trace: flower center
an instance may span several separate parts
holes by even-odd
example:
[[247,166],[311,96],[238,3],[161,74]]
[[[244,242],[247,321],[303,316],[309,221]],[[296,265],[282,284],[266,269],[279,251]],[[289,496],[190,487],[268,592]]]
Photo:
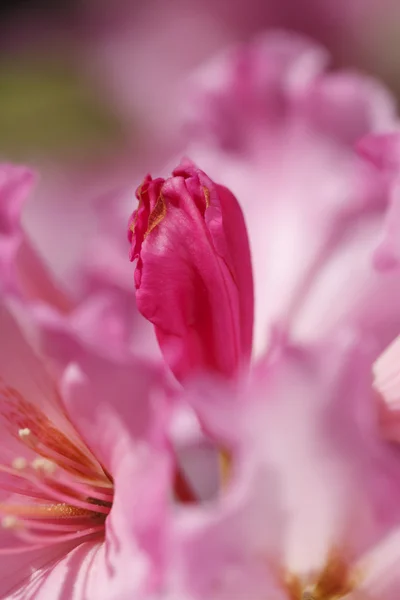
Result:
[[356,584],[354,575],[350,570],[348,563],[338,553],[331,553],[323,569],[311,583],[307,580],[305,583],[300,577],[291,575],[287,581],[287,585],[290,600],[339,600],[343,598],[353,590]]
[[[0,503],[0,513],[2,527],[9,530],[15,537],[11,548],[0,548],[0,555],[21,552],[45,546],[75,541],[80,542],[104,537],[105,521],[111,509],[113,500],[113,482],[73,429],[69,421],[70,436],[58,428],[35,406],[28,402],[14,389],[2,387],[0,412],[13,438],[21,444],[21,453],[16,455],[10,464],[0,464],[0,490],[3,499],[7,493],[7,500]],[[66,421],[65,414],[61,418]]]

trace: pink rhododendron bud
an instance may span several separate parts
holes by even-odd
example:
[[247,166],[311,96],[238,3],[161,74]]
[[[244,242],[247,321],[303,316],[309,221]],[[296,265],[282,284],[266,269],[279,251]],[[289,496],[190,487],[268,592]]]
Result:
[[168,363],[177,377],[181,379],[190,372],[204,368],[229,376],[234,375],[243,363],[248,362],[251,352],[253,317],[253,285],[249,246],[243,215],[236,199],[229,190],[216,184],[192,163],[186,161],[173,171],[173,176],[165,180],[160,178],[154,180],[148,175],[137,191],[139,206],[133,213],[129,228],[129,239],[132,245],[131,260],[137,259],[135,274],[137,304],[141,313],[154,324],[158,340]]

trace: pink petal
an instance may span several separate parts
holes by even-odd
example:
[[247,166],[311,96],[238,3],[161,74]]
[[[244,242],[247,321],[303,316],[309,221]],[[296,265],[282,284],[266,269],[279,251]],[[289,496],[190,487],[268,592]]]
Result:
[[138,312],[130,292],[110,286],[89,296],[86,300],[81,302],[78,307],[67,315],[61,314],[50,307],[43,305],[35,307],[34,314],[38,328],[41,350],[63,367],[77,359],[86,348],[102,355],[120,358],[132,353],[157,361],[161,361],[161,355],[153,328]]
[[400,338],[396,338],[389,347],[385,350],[374,364],[373,370],[374,374],[374,386],[380,396],[381,402],[381,422],[384,434],[389,439],[400,442]]
[[[2,555],[0,565],[0,594],[2,598],[9,598],[13,600],[36,597],[33,591],[39,583],[43,583],[43,577],[61,561],[65,564],[64,557],[71,551],[71,544],[61,546],[56,550],[53,548],[18,554]],[[12,535],[9,540],[5,539],[4,530],[1,533],[1,546],[11,547],[13,543]],[[76,570],[71,569],[71,576],[76,575]],[[85,544],[82,549],[81,553],[86,551]],[[60,578],[59,587],[63,584]]]
[[389,406],[395,407],[400,398],[400,338],[396,338],[384,352],[380,356],[374,364],[374,386],[379,392],[385,400]]
[[[106,552],[104,570],[111,580],[102,584],[104,596],[98,591],[99,598],[107,598],[106,590],[134,590],[138,593],[140,589],[149,590],[159,584],[165,561],[165,524],[171,486],[171,464],[165,440],[165,429],[168,423],[168,411],[163,398],[153,394],[160,376],[155,368],[138,361],[132,361],[120,364],[87,356],[77,365],[71,365],[66,371],[62,385],[64,402],[71,419],[91,449],[113,477],[115,493],[112,509],[106,524]],[[96,582],[96,591],[101,589],[100,583]],[[130,569],[136,564],[137,574]]]
[[62,287],[53,277],[47,266],[42,260],[29,239],[25,236],[18,249],[16,256],[16,263],[18,271],[18,280],[20,289],[20,293],[25,300],[36,301],[38,300],[46,303],[62,312],[68,312],[73,307],[73,301]]
[[33,185],[35,177],[33,173],[26,168],[4,163],[0,165],[0,238],[1,254],[0,265],[3,283],[1,287],[6,286],[7,289],[13,289],[17,284],[15,268],[15,262],[18,250],[23,238],[20,221],[22,208],[25,201]]
[[0,214],[0,230],[3,235],[9,235],[19,230],[21,213],[23,205],[34,184],[35,178],[34,173],[27,168],[2,163],[0,166],[0,195],[1,199]]
[[133,582],[133,577],[127,575],[134,564],[135,556],[142,554],[142,561],[147,568],[145,572],[146,579],[145,584],[147,591],[157,588],[161,584],[165,569],[168,550],[167,539],[170,515],[171,465],[167,452],[163,454],[151,447],[139,446],[134,444],[126,455],[120,461],[114,474],[115,480],[115,494],[112,512],[107,523],[106,533],[108,557],[122,577]]
[[218,191],[223,215],[229,215],[229,218],[223,218],[224,230],[228,251],[236,268],[236,284],[238,289],[239,301],[240,321],[242,325],[240,332],[241,334],[241,345],[243,354],[243,358],[250,358],[252,350],[254,299],[251,260],[247,234],[242,212],[238,203],[230,191],[222,186],[218,186]]
[[395,100],[388,90],[375,80],[354,71],[327,72],[313,82],[306,91],[303,107],[311,124],[323,134],[351,146],[359,140],[367,132],[386,129],[395,125],[397,116]]
[[132,358],[119,362],[84,351],[77,361],[66,369],[61,386],[63,402],[71,420],[97,458],[110,472],[114,471],[125,450],[125,445],[133,439],[138,442],[150,440],[162,446],[168,412],[164,395],[160,370],[152,364]]
[[[1,460],[6,462],[23,452],[23,446],[18,441],[18,431],[21,427],[19,406],[22,401],[28,407],[28,414],[36,409],[40,410],[58,427],[80,445],[75,432],[62,413],[60,401],[55,382],[43,363],[38,358],[31,347],[23,336],[14,318],[4,305],[0,307],[0,329],[2,333],[0,340],[0,424],[3,442],[0,450]],[[13,432],[11,436],[8,432]]]
[[394,528],[380,543],[362,558],[358,566],[359,572],[364,574],[357,589],[357,593],[350,595],[349,600],[356,600],[364,598],[362,597],[381,598],[387,600],[397,600],[400,592],[400,582],[398,566],[400,555],[400,532],[398,528]]
[[2,249],[0,262],[3,284],[8,292],[16,292],[27,300],[39,298],[53,305],[62,310],[66,310],[70,307],[70,303],[65,295],[54,282],[27,235],[21,221],[23,208],[28,196],[31,192],[36,179],[35,173],[26,168],[2,163],[0,167],[0,245]]
[[132,452],[121,458],[115,473],[115,496],[112,510],[107,520],[105,542],[99,543],[86,542],[69,551],[49,564],[37,569],[26,584],[20,580],[19,588],[11,598],[36,598],[40,600],[51,600],[55,598],[62,600],[119,600],[147,596],[158,583],[163,564],[164,533],[167,502],[168,465],[163,457],[147,455],[143,450],[138,452]]
[[367,135],[358,141],[357,147],[360,153],[377,167],[390,173],[397,173],[400,165],[400,136],[396,131],[384,134],[376,135]]
[[390,203],[385,218],[383,235],[379,241],[380,242],[374,254],[374,260],[377,270],[384,272],[393,272],[397,273],[400,262],[400,245],[398,240],[399,236],[400,222],[400,136],[397,132],[391,134],[376,136],[368,136],[359,143],[360,152],[375,164],[387,181],[388,189],[388,196]]

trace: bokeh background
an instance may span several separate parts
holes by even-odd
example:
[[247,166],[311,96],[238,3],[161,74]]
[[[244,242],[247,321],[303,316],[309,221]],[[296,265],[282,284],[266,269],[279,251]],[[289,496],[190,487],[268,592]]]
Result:
[[304,33],[323,43],[331,52],[334,65],[360,68],[380,77],[396,92],[400,94],[400,2],[396,0],[75,0],[9,0],[1,3],[0,16],[0,153],[7,157],[28,160],[62,160],[90,163],[120,154],[145,166],[158,160],[176,143],[180,99],[188,73],[223,47],[270,28],[287,28]]
[[[325,45],[332,55],[332,66],[361,69],[382,79],[396,95],[400,96],[400,0],[56,0],[10,0],[0,5],[0,156],[4,159],[34,164],[41,173],[41,179],[28,210],[29,215],[50,213],[53,218],[36,224],[31,233],[44,253],[48,244],[59,243],[61,260],[68,272],[69,247],[78,252],[80,242],[93,224],[91,207],[96,198],[134,187],[147,171],[155,172],[174,154],[181,150],[180,109],[188,78],[194,69],[224,47],[249,39],[259,32],[274,28],[286,28],[306,34]],[[76,228],[78,213],[81,229]],[[53,223],[51,230],[44,224]]]

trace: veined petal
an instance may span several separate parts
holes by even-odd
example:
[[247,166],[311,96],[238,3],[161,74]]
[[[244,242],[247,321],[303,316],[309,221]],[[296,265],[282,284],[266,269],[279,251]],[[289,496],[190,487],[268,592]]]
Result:
[[161,348],[175,375],[181,380],[191,372],[206,368],[230,377],[249,361],[251,350],[253,315],[253,294],[250,255],[244,221],[237,201],[229,191],[214,184],[205,174],[190,163],[182,163],[168,180],[146,178],[136,193],[140,204],[132,217],[130,226],[131,260],[137,259],[135,274],[137,305],[142,314],[154,324]]

